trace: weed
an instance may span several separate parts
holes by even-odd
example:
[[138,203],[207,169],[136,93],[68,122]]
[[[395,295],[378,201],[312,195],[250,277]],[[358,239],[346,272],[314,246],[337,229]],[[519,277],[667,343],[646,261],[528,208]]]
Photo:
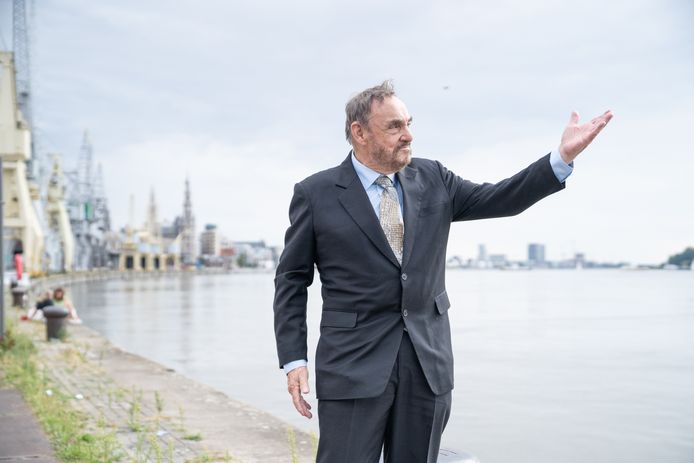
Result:
[[128,421],[127,423],[130,430],[134,432],[141,432],[144,428],[140,420],[141,416],[141,405],[138,397],[134,396],[129,404],[128,415]]
[[[43,372],[39,370],[33,357],[35,349],[29,336],[12,331],[11,336],[6,336],[0,354],[0,367],[5,373],[5,381],[20,390],[28,404],[33,410],[46,431],[60,460],[66,462],[103,463],[113,463],[122,459],[122,452],[114,433],[101,430],[94,432],[85,432],[87,422],[84,416],[71,408],[68,396],[61,392],[56,385],[50,384]],[[49,395],[45,392],[49,389],[53,392]]]
[[231,462],[233,459],[227,451],[225,454],[218,454],[220,453],[212,454],[206,453],[197,456],[191,459],[187,459],[185,463],[208,463],[227,462]]
[[298,453],[297,450],[296,437],[294,429],[288,426],[287,431],[287,436],[288,442],[291,458],[291,463],[299,463]]
[[160,414],[163,412],[164,404],[163,398],[161,396],[159,392],[160,391],[155,391],[154,394],[155,402],[155,406],[158,413]]
[[311,431],[310,435],[311,439],[311,443],[312,453],[314,457],[314,461],[315,460],[317,456],[318,442],[318,437],[316,433]]
[[200,441],[203,439],[201,434],[199,433],[195,433],[193,434],[188,434],[183,436],[183,439],[193,441]]

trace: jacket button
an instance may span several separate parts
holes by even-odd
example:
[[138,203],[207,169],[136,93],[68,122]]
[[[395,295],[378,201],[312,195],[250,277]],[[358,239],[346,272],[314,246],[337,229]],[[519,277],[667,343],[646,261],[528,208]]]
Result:
[[401,277],[404,282],[405,279],[406,281],[408,277],[406,273],[403,273],[401,276]]
[[402,312],[403,316],[406,317],[408,316],[408,313],[407,309],[404,309]]

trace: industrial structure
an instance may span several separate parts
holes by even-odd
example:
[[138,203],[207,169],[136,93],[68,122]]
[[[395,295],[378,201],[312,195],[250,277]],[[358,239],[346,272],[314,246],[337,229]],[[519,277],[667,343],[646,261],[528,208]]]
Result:
[[110,216],[106,199],[103,189],[103,181],[100,168],[95,171],[93,167],[93,148],[88,132],[85,131],[80,150],[77,169],[69,173],[70,181],[66,200],[68,205],[71,226],[75,239],[75,250],[74,269],[83,270],[94,268],[107,267],[108,259],[105,241],[105,235],[110,229]]
[[132,212],[129,224],[120,231],[112,230],[101,165],[94,162],[94,149],[90,135],[85,130],[75,169],[67,170],[60,154],[43,152],[36,139],[34,103],[31,90],[29,13],[26,0],[12,0],[13,51],[0,51],[0,159],[2,163],[2,262],[4,272],[15,269],[20,260],[24,276],[49,273],[106,268],[127,271],[153,271],[177,269],[196,265],[195,227],[189,180],[186,179],[182,215],[176,218],[173,227],[158,222],[156,201],[152,190],[146,221],[142,227],[135,227]]
[[43,267],[44,235],[34,204],[39,195],[38,185],[29,179],[28,164],[32,157],[30,129],[18,106],[13,55],[7,52],[0,52],[0,154],[3,164],[2,180],[4,205],[3,240],[3,252],[5,268],[13,262],[13,256],[18,253],[22,253],[26,269],[39,269]]

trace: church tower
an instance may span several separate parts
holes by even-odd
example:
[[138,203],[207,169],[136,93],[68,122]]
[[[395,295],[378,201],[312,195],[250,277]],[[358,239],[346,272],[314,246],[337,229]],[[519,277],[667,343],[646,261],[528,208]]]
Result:
[[160,234],[160,226],[158,222],[157,213],[157,207],[155,197],[154,189],[151,188],[147,219],[147,230],[149,231],[151,238],[156,239]]
[[181,261],[183,265],[195,265],[196,260],[195,243],[195,222],[193,214],[189,179],[186,177],[185,186],[185,192],[183,208],[183,215],[181,247]]

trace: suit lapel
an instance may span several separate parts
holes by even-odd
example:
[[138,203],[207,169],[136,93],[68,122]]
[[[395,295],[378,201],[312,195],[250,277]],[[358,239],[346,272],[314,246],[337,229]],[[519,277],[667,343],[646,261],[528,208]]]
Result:
[[[337,187],[344,191],[338,192],[338,199],[347,212],[378,250],[396,266],[400,267],[396,257],[391,248],[361,182],[360,182],[352,164],[350,155],[338,168],[338,179],[336,183]],[[407,223],[405,226],[407,231]]]
[[415,239],[415,232],[417,225],[423,189],[421,183],[417,181],[417,169],[407,166],[397,174],[403,193],[404,205],[403,203],[404,213],[404,234],[403,257],[402,267],[405,267],[412,253]]

